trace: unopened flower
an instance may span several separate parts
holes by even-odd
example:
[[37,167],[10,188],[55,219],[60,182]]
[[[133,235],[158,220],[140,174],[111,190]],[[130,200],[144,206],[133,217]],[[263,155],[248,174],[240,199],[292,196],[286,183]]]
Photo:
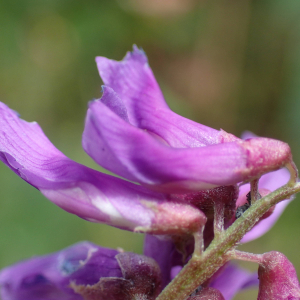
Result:
[[[261,220],[245,235],[241,241],[243,243],[249,242],[260,237],[261,236],[271,229],[285,209],[288,204],[295,198],[293,197],[289,198],[279,203],[271,209],[271,214]],[[282,169],[269,173],[265,174],[260,178],[258,188],[264,191],[272,192],[279,188],[288,182],[290,175],[289,171],[283,167]],[[250,184],[244,184],[239,189],[239,197],[236,202],[237,207],[241,205],[240,201],[242,196],[250,191]],[[254,133],[246,132],[242,135],[243,139],[247,139],[255,137]]]
[[258,271],[259,281],[259,289],[258,300],[267,300],[271,299],[278,300],[285,300],[289,299],[298,300],[300,299],[300,287],[296,272],[294,267],[292,264],[281,252],[272,251],[262,255],[262,260],[259,267]]
[[115,300],[131,300],[134,295],[142,295],[150,300],[155,299],[161,289],[160,280],[160,271],[158,266],[154,260],[145,256],[132,253],[122,252],[111,249],[101,247],[88,242],[83,242],[53,254],[45,256],[33,258],[19,263],[2,270],[0,274],[1,300],[84,300],[108,299]]

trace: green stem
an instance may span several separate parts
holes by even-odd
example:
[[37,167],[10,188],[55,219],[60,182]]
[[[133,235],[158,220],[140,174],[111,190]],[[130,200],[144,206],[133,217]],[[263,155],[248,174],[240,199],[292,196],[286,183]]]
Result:
[[290,179],[288,183],[289,186],[292,186],[297,182],[298,178],[298,171],[297,167],[293,161],[290,161],[290,162],[286,164],[286,168],[289,170],[290,174]]
[[222,234],[222,233],[224,230],[224,216],[225,206],[223,202],[221,201],[215,201],[214,206],[214,236],[217,237]]
[[300,183],[296,183],[292,187],[290,181],[289,183],[273,192],[258,200],[238,219],[227,229],[222,234],[217,236],[201,256],[193,256],[181,271],[175,278],[162,292],[157,298],[156,300],[182,300],[189,296],[198,286],[202,284],[208,279],[223,265],[229,260],[233,258],[230,251],[235,249],[236,245],[249,230],[256,224],[260,217],[270,209],[274,205],[296,193],[300,192]]
[[260,254],[255,254],[241,251],[235,250],[231,251],[233,252],[230,251],[231,257],[231,259],[235,259],[239,260],[252,262],[260,264],[262,261],[262,255]]
[[202,254],[204,249],[203,232],[204,227],[202,227],[199,231],[194,234],[194,238],[195,242],[194,252],[193,255],[196,256],[200,257]]
[[259,178],[257,178],[250,182],[251,189],[250,193],[251,191],[251,204],[255,203],[256,201],[259,197],[258,190],[258,186]]

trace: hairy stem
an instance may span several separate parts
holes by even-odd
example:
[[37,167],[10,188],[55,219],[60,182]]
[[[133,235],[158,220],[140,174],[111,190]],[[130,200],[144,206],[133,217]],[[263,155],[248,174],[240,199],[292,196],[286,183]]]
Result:
[[288,169],[290,173],[290,179],[288,183],[289,186],[292,186],[297,182],[298,178],[298,171],[297,167],[293,161],[290,161],[286,166],[287,170]]
[[224,216],[225,206],[223,202],[221,201],[215,201],[214,206],[214,233],[215,237],[219,236],[224,230]]
[[194,236],[195,243],[195,247],[194,251],[193,256],[200,257],[201,257],[202,253],[203,253],[204,247],[203,235],[204,225],[200,230],[200,231],[195,233]]
[[251,204],[255,203],[259,198],[258,189],[259,177],[258,179],[254,179],[254,180],[250,182],[251,190]]
[[231,251],[228,253],[230,254],[232,259],[236,259],[245,261],[254,262],[260,264],[262,259],[262,255],[260,254],[255,254],[241,251],[235,250]]
[[175,278],[163,291],[157,298],[157,300],[182,300],[189,296],[197,287],[205,282],[209,278],[223,265],[229,260],[232,259],[232,250],[234,250],[237,244],[242,238],[258,221],[261,216],[265,213],[274,205],[296,193],[300,192],[300,183],[293,184],[293,187],[289,181],[289,183],[262,198],[258,200],[238,219],[227,229],[221,235],[217,235],[201,256],[193,256],[181,271]]

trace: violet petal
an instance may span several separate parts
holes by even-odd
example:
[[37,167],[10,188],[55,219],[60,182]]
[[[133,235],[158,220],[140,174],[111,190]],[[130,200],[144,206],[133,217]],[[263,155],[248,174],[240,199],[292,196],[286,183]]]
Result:
[[50,255],[33,258],[3,269],[0,273],[1,296],[3,300],[82,300],[82,297],[74,293],[69,286],[73,281],[79,284],[93,284],[99,281],[100,277],[122,277],[121,269],[115,257],[119,251],[100,247],[88,242],[83,242]]
[[17,114],[0,102],[0,159],[18,175],[23,179],[41,191],[50,200],[65,210],[89,221],[100,222],[123,229],[144,231],[164,234],[173,233],[180,227],[181,233],[196,230],[196,226],[203,226],[205,222],[205,217],[202,212],[187,204],[174,203],[168,199],[166,195],[153,192],[124,180],[92,170],[71,160],[54,147],[44,134],[37,123],[29,123],[19,118]]
[[134,46],[132,52],[128,52],[124,59],[120,61],[111,60],[104,57],[97,57],[96,60],[99,72],[104,84],[112,88],[119,96],[123,101],[126,107],[130,123],[137,127],[154,133],[164,139],[167,143],[173,147],[183,148],[188,147],[199,147],[216,143],[219,141],[219,131],[213,129],[180,116],[171,111],[167,105],[150,67],[144,51]]
[[231,300],[234,296],[237,293],[241,290],[247,288],[259,286],[258,285],[257,273],[251,273],[237,266],[230,262],[210,284],[210,287],[214,287],[220,291],[226,300]]
[[153,258],[157,262],[160,267],[162,274],[162,285],[163,289],[173,278],[171,278],[171,271],[174,266],[181,264],[183,264],[182,259],[182,255],[176,249],[175,245],[173,241],[170,237],[166,236],[162,236],[146,235],[144,245],[144,255]]
[[[155,299],[160,291],[161,284],[160,271],[159,267],[155,261],[148,257],[132,253],[121,253],[115,250],[101,247],[88,242],[82,242],[61,251],[46,256],[38,257],[27,260],[6,268],[0,272],[0,278],[1,296],[3,300],[72,300],[95,299],[130,300],[132,295],[137,294],[147,296],[147,299]],[[93,294],[99,297],[89,297],[91,289]],[[88,293],[88,297],[84,296]]]
[[168,190],[174,192],[181,187],[189,189],[196,189],[209,188],[220,185],[227,185],[232,183],[241,181],[241,173],[236,170],[247,168],[245,158],[247,151],[238,144],[233,142],[197,148],[172,148],[162,142],[151,134],[146,131],[133,126],[127,122],[126,118],[122,118],[112,110],[106,103],[110,99],[121,102],[116,93],[110,88],[106,86],[101,101],[95,101],[90,104],[86,120],[86,124],[83,136],[83,146],[86,152],[98,163],[102,166],[130,180],[139,182],[149,186],[157,185]]
[[114,90],[109,87],[104,87],[102,99],[91,102],[88,110],[83,138],[83,146],[86,152],[98,163],[105,168],[127,179],[138,182],[151,188],[170,193],[183,192],[212,188],[217,186],[234,184],[282,167],[290,158],[290,150],[287,144],[279,141],[263,138],[255,138],[245,141],[237,139],[229,142],[224,141],[210,146],[191,148],[178,148],[170,147],[161,137],[150,131],[136,127],[129,123],[124,104]]
[[[263,235],[271,229],[278,219],[283,212],[286,207],[295,197],[291,197],[289,200],[285,200],[277,204],[272,214],[267,218],[262,220],[257,224],[242,238],[241,242],[246,243],[256,239]],[[288,182],[290,175],[287,169],[281,169],[276,171],[266,174],[262,176],[259,182],[259,188],[265,188],[271,191],[273,191],[278,188],[282,186]],[[250,184],[245,184],[240,189],[240,194],[250,190]]]

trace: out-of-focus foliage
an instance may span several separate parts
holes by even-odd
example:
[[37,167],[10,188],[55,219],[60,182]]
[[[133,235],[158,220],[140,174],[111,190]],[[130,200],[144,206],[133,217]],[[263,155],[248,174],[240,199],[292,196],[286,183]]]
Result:
[[[101,95],[101,82],[93,59],[98,55],[120,60],[134,43],[144,48],[169,105],[180,114],[212,127],[220,128],[238,135],[245,129],[251,130],[259,135],[268,136],[286,141],[291,145],[296,163],[300,166],[300,86],[300,2],[296,0],[235,0],[231,1],[177,0],[154,1],[140,0],[98,1],[60,0],[16,0],[0,2],[0,99],[20,113],[23,119],[38,121],[55,145],[72,159],[100,170],[81,148],[81,135],[88,101]],[[121,247],[129,251],[142,251],[142,235],[124,232],[102,225],[89,223],[66,213],[47,201],[40,193],[20,179],[7,168],[1,164],[0,225],[0,268],[23,258],[58,250],[80,240],[87,239],[107,247]],[[300,273],[300,262],[298,254],[300,239],[298,233],[300,206],[297,199],[287,208],[283,216],[271,231],[260,239],[241,248],[255,252],[264,252],[274,250],[282,252],[292,261]],[[257,266],[251,265],[253,271]]]

